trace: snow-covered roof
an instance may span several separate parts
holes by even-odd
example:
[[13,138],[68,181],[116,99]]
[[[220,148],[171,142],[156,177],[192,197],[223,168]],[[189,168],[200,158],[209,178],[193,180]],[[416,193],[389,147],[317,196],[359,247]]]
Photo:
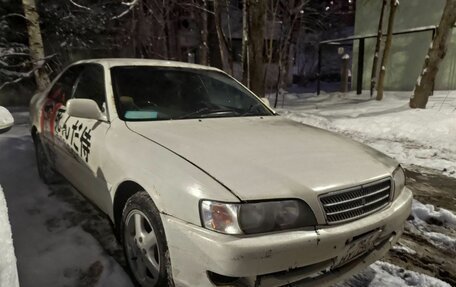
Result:
[[120,66],[150,66],[173,67],[181,68],[198,69],[220,71],[219,69],[212,67],[184,62],[163,60],[149,59],[127,58],[102,58],[100,59],[94,59],[82,60],[75,63],[74,64],[92,63],[96,63],[104,65],[111,67]]

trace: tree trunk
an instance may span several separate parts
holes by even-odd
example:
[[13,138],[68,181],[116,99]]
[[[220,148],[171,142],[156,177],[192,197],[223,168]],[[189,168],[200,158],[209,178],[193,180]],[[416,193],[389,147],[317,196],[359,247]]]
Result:
[[40,30],[39,15],[37,11],[36,6],[35,0],[22,0],[25,18],[27,19],[27,25],[29,45],[30,55],[35,70],[34,74],[38,90],[42,91],[49,85],[50,81],[48,76],[44,68],[44,64],[45,58],[44,49],[41,32]]
[[379,101],[383,99],[384,88],[384,84],[386,73],[387,66],[390,54],[392,43],[394,20],[397,9],[399,5],[399,0],[390,0],[390,11],[388,25],[387,36],[384,50],[381,64],[381,68],[378,81],[377,97],[375,99]]
[[296,29],[296,24],[297,24],[301,14],[300,12],[301,10],[307,2],[305,1],[301,1],[289,0],[287,3],[287,13],[282,21],[282,25],[284,28],[283,33],[280,40],[279,51],[279,62],[278,67],[281,71],[281,75],[279,78],[279,86],[282,88],[286,88],[289,83],[289,68],[293,63],[293,58],[289,56],[293,56],[293,50],[294,44],[299,33],[299,29]]
[[207,8],[208,10],[207,0],[201,0],[201,4],[204,10],[204,11],[201,12],[202,14],[200,22],[200,26],[201,40],[199,49],[200,53],[199,58],[199,63],[203,65],[207,65],[209,64],[208,51],[208,15]]
[[[266,52],[267,63],[265,67],[264,80],[265,84],[268,84],[268,81],[267,81],[269,69],[272,63],[272,60],[274,52],[274,26],[276,22],[277,13],[279,5],[279,1],[271,0],[270,3],[270,8],[272,12],[272,26],[269,32],[268,38],[266,41],[266,48],[267,54]],[[270,85],[264,88],[269,89]]]
[[265,88],[263,79],[264,77],[264,46],[266,15],[266,1],[248,0],[247,11],[248,35],[247,56],[248,70],[249,88],[257,95],[264,98]]
[[232,64],[232,59],[225,35],[224,34],[222,26],[222,12],[220,0],[214,0],[214,11],[216,31],[217,33],[220,51],[222,65],[224,71],[232,75],[233,74],[232,67],[231,62]]
[[439,66],[446,54],[447,46],[452,34],[452,29],[456,22],[456,0],[447,0],[437,32],[432,42],[424,63],[422,72],[417,81],[413,95],[410,101],[410,108],[418,108],[425,109],[428,101],[428,97],[432,94],[436,76],[439,70]]
[[245,0],[247,1],[243,1],[243,6],[242,13],[243,17],[242,19],[243,23],[242,36],[242,54],[241,58],[242,70],[243,71],[242,76],[242,80],[243,84],[249,88],[250,88],[250,82],[249,59],[248,51],[249,41],[249,18],[248,14],[249,8],[248,9],[249,3],[249,1]]
[[384,15],[386,8],[387,4],[387,0],[383,0],[383,1],[379,22],[378,29],[378,33],[376,41],[375,51],[374,56],[372,68],[371,79],[370,92],[371,98],[376,84],[376,79],[378,68],[379,53],[380,51],[381,43],[383,36],[383,25]]

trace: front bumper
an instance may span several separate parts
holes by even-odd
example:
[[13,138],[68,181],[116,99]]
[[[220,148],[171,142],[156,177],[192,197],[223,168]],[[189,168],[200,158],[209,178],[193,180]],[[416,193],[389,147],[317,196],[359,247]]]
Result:
[[[187,223],[168,215],[162,215],[172,264],[172,273],[176,286],[216,286],[208,278],[207,271],[230,277],[239,277],[247,285],[255,283],[259,286],[280,286],[295,282],[296,286],[325,286],[341,280],[359,271],[382,257],[399,238],[402,233],[404,223],[411,212],[412,194],[406,187],[401,194],[388,208],[368,216],[349,223],[335,226],[325,226],[320,228],[308,230],[300,230],[270,234],[239,237],[221,234]],[[379,233],[375,243],[377,248],[345,264],[338,262],[347,254],[350,242],[374,231]],[[327,270],[307,283],[306,278],[313,274]]]

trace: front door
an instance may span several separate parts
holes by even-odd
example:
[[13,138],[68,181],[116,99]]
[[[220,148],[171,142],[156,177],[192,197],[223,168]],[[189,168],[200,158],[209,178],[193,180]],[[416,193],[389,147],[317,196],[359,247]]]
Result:
[[[65,151],[65,156],[60,159],[59,166],[65,166],[64,175],[76,188],[101,209],[108,213],[109,209],[112,204],[108,186],[101,168],[105,152],[106,142],[106,134],[110,126],[109,122],[91,119],[72,117],[68,116],[65,107],[61,107],[57,113],[55,127],[56,148]],[[71,98],[91,99],[95,101],[103,113],[107,114],[104,75],[104,69],[101,65],[95,64],[85,64],[73,87]]]

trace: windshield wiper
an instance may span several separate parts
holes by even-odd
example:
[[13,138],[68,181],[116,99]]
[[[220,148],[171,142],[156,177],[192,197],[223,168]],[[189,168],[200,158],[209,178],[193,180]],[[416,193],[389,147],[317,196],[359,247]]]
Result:
[[233,110],[225,109],[212,109],[208,107],[205,107],[183,115],[175,118],[178,119],[186,119],[201,115],[200,117],[206,117],[212,115],[218,115],[233,114],[237,114],[237,112]]
[[263,107],[263,104],[259,103],[255,103],[257,104],[250,105],[248,109],[243,114],[242,112],[241,116],[252,115],[264,115],[264,113],[260,113],[262,112],[257,110],[258,111],[253,112],[254,109],[259,107]]

